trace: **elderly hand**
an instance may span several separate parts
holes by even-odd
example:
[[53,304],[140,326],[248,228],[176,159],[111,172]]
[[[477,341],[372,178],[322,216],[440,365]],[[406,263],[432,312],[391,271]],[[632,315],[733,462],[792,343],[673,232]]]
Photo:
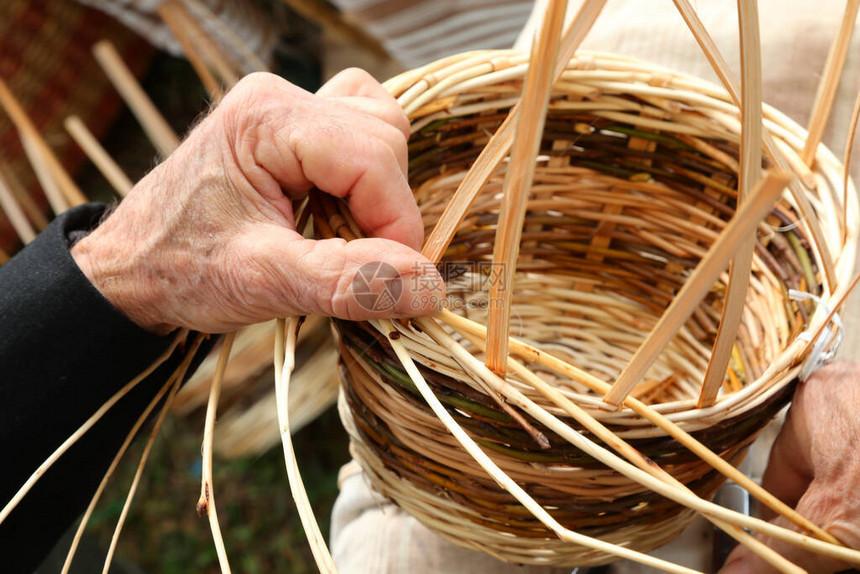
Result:
[[[313,313],[357,320],[386,315],[361,306],[350,289],[356,272],[363,264],[381,261],[392,265],[401,276],[403,293],[388,315],[431,314],[443,297],[444,284],[432,264],[416,252],[423,240],[423,225],[406,178],[408,121],[397,102],[365,72],[347,69],[313,95],[272,74],[254,74],[240,81],[167,160],[141,180],[111,216],[71,250],[80,268],[107,299],[143,328],[162,334],[180,326],[215,333],[275,317]],[[340,239],[309,241],[296,232],[291,200],[305,195],[313,187],[347,200],[357,222],[372,238],[346,242]]]
[[[823,368],[798,388],[785,424],[772,449],[768,466],[763,479],[763,486],[785,502],[796,507],[799,513],[832,534],[847,546],[860,549],[860,411],[860,363],[835,363]],[[847,564],[805,552],[797,547],[767,538],[766,542],[781,554],[811,573],[830,573],[850,568]],[[729,557],[722,572],[726,574],[777,572],[744,547],[738,547]],[[774,521],[788,527],[787,521],[781,518]]]

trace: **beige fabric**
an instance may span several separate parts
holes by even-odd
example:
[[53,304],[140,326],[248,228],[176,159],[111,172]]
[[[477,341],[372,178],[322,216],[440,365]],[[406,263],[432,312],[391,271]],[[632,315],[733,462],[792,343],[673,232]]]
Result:
[[[763,84],[764,100],[805,126],[814,100],[817,84],[832,40],[838,32],[845,6],[845,0],[759,0],[762,52]],[[603,13],[583,43],[583,48],[610,52],[635,57],[719,83],[709,64],[671,0],[609,0]],[[736,76],[740,78],[738,19],[734,2],[722,0],[699,0],[693,3],[700,17]],[[855,34],[846,67],[846,76],[841,86],[832,124],[843,128],[832,131],[834,148],[841,151],[860,77],[860,35]],[[535,32],[535,21],[518,38],[519,47],[525,48]],[[584,1],[570,0],[568,18],[573,16]],[[547,0],[537,0],[534,11],[540,12]]]
[[[353,475],[343,480],[341,495],[333,513],[332,550],[341,574],[382,573],[512,574],[526,572],[553,574],[567,570],[523,567],[501,563],[491,557],[454,547],[369,490],[362,475]],[[805,126],[830,44],[839,27],[845,0],[822,0],[815,2],[775,0],[760,0],[765,100]],[[670,0],[610,0],[604,13],[586,40],[583,47],[633,56],[709,79],[718,81]],[[739,77],[738,25],[734,2],[723,0],[699,0],[694,3],[707,27]],[[855,35],[846,71],[826,140],[840,156],[860,76],[860,35]],[[681,538],[654,553],[704,571],[710,570],[711,526],[700,520]],[[860,308],[860,295],[843,315],[849,328],[843,356],[860,356],[860,337],[854,324]],[[339,4],[370,18],[371,8],[386,5],[397,13],[397,4],[418,6],[424,3],[377,0],[338,0]],[[748,462],[752,476],[760,476],[770,447],[763,444],[753,448]],[[449,53],[443,40],[429,43],[420,55],[428,61]],[[626,574],[648,571],[638,565],[624,562],[612,566],[612,572]],[[409,44],[408,29],[423,30],[422,21],[413,18],[397,41]],[[449,14],[446,26],[454,28],[457,14]],[[368,22],[369,30],[378,35],[383,28]],[[523,41],[534,36],[534,26],[525,33]],[[571,15],[582,1],[572,0]],[[391,20],[395,14],[389,13],[384,20]],[[391,46],[384,36],[379,39]]]
[[504,574],[567,574],[571,570],[507,564],[484,554],[458,547],[440,538],[417,521],[370,489],[362,473],[355,473],[341,481],[341,492],[333,511],[331,551],[340,574],[441,574],[460,573],[479,574],[483,573]]

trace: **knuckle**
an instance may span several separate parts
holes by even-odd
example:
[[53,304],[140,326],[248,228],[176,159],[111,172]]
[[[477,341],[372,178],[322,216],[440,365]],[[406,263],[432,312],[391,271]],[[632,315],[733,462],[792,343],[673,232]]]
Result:
[[354,298],[351,287],[352,283],[351,278],[348,282],[343,276],[338,282],[339,283],[328,302],[328,314],[331,316],[348,320],[355,320],[357,317],[353,304]]
[[254,72],[243,77],[226,95],[218,108],[233,114],[248,115],[255,111],[269,109],[270,105],[265,103],[282,100],[287,95],[299,94],[301,90],[286,80],[274,74],[267,72]]
[[860,549],[860,525],[857,520],[853,521],[836,520],[824,529],[831,534],[848,547],[856,549]]
[[392,173],[401,173],[401,159],[405,160],[406,154],[405,148],[396,145],[380,136],[367,138],[362,144],[362,155],[356,163],[355,183],[364,178],[369,178],[373,180],[387,180]]
[[269,72],[253,72],[243,77],[239,81],[229,93],[252,93],[279,87],[289,83],[282,78]]
[[847,545],[854,548],[860,548],[860,496],[856,495],[855,480],[833,478],[816,478],[802,497],[797,507],[798,511],[815,523],[820,525]]
[[351,279],[346,280],[348,263],[345,246],[347,241],[338,238],[321,241],[314,241],[308,251],[298,258],[296,265],[297,274],[303,286],[301,298],[305,308],[318,309],[325,315],[338,315],[343,305],[343,301],[348,291]]
[[341,76],[344,80],[348,80],[359,85],[374,85],[379,84],[370,73],[363,69],[356,67],[349,67],[340,72],[337,76]]
[[383,130],[382,134],[385,140],[396,154],[407,152],[407,136],[396,126],[390,123],[386,123]]
[[408,140],[411,134],[411,122],[398,102],[392,98],[392,104],[390,124],[395,127],[405,140]]
[[366,150],[365,161],[368,166],[372,166],[385,165],[391,162],[397,162],[397,152],[398,144],[389,140],[384,134],[373,137],[368,137],[364,145]]

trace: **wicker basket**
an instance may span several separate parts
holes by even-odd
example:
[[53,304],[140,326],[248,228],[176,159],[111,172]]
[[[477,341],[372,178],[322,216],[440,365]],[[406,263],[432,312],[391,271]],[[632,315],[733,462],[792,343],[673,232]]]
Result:
[[[553,90],[527,212],[515,279],[511,334],[608,382],[617,377],[736,211],[740,128],[737,109],[721,89],[696,79],[629,59],[579,52]],[[474,373],[414,323],[394,322],[396,333],[381,332],[380,323],[335,322],[343,383],[341,414],[352,440],[352,451],[376,489],[448,540],[513,562],[586,566],[609,562],[611,555],[561,540],[470,458],[422,398],[392,349],[391,338],[403,344],[445,409],[496,464],[567,529],[647,552],[675,537],[696,514],[603,464],[527,413],[523,424],[503,409]],[[787,191],[758,229],[751,282],[726,382],[714,407],[697,408],[697,400],[719,323],[728,275],[723,274],[632,393],[735,466],[757,434],[789,400],[803,362],[795,337],[805,328],[822,323],[814,302],[796,302],[787,295],[789,289],[820,295],[819,314],[834,300],[835,287],[822,280],[821,257]],[[520,96],[528,57],[516,52],[490,51],[452,57],[394,78],[386,84],[411,116],[410,180],[429,234],[467,171]],[[631,408],[608,409],[594,390],[533,361],[529,369],[705,500],[711,496],[725,477]],[[475,200],[440,265],[448,281],[448,309],[479,324],[487,325],[488,287],[494,279],[492,257],[505,163]],[[798,157],[805,132],[777,111],[765,107],[765,125],[801,179],[824,233],[840,287],[846,284],[855,259],[856,227],[842,231],[840,166],[827,149],[819,148],[814,171],[806,170]],[[343,204],[319,195],[312,206],[319,236],[354,238],[358,231]],[[518,374],[508,372],[508,385],[586,437],[595,437]],[[456,342],[481,359],[483,349],[449,322],[439,322]],[[857,221],[857,206],[851,193],[847,221]],[[550,449],[535,441],[535,433],[547,437]]]

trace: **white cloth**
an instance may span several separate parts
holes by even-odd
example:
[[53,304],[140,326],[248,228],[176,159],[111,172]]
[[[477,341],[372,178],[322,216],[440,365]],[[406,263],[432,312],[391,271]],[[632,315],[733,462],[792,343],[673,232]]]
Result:
[[398,507],[392,504],[370,488],[364,475],[357,471],[340,481],[341,490],[333,511],[331,552],[339,574],[451,574],[455,573],[484,574],[567,574],[572,570],[532,566],[524,566],[506,563],[484,554],[458,547],[435,534]]
[[[806,125],[831,42],[839,30],[846,4],[845,0],[758,0],[762,51],[763,99],[802,125]],[[671,0],[609,0],[602,14],[582,44],[583,49],[606,51],[641,59],[718,83],[717,77]],[[740,75],[739,29],[736,2],[724,0],[698,0],[692,2],[700,18],[738,79]],[[855,33],[831,122],[833,137],[827,142],[837,153],[841,153],[860,78],[860,34]],[[527,46],[535,30],[530,25],[517,41],[520,47]],[[584,0],[569,0],[568,19],[575,14]],[[546,0],[537,0],[535,11],[546,5]]]

